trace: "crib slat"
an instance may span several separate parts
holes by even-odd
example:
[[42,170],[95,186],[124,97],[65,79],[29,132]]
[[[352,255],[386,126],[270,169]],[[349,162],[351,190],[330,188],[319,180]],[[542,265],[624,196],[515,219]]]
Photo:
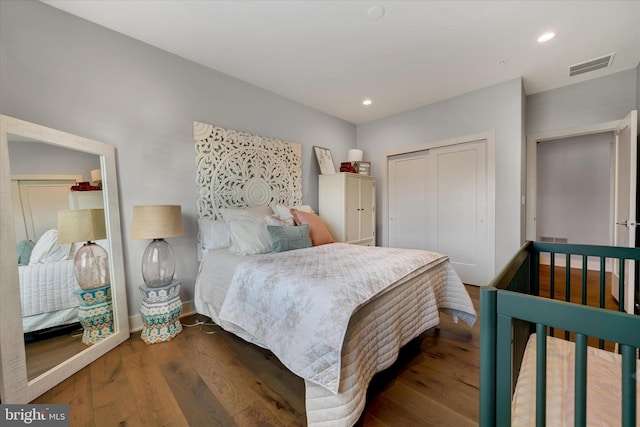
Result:
[[538,323],[536,326],[536,427],[544,427],[546,424],[546,373],[547,369],[546,350],[547,339],[546,334],[546,326]]
[[587,365],[587,336],[580,333],[576,333],[575,340],[575,389],[574,416],[575,426],[586,426],[586,399]]
[[619,257],[619,279],[618,283],[619,289],[619,311],[624,311],[625,301],[624,288],[625,266],[625,259]]
[[[550,255],[550,299],[555,299],[555,253],[551,252]],[[554,329],[555,328],[551,327],[549,332],[551,336],[554,336]]]
[[[565,279],[565,301],[570,303],[571,291],[570,293],[571,286],[570,281],[571,259],[571,254],[567,253],[566,256]],[[567,330],[565,330],[565,340],[570,340],[570,332]]]
[[587,304],[587,267],[588,257],[585,255],[583,255],[582,266],[582,304],[585,305]]
[[634,374],[636,374],[636,348],[622,344],[620,345],[622,356],[622,426],[636,426],[636,381],[640,381],[640,378],[635,378]]
[[[605,261],[606,261],[605,257],[600,257],[600,266],[599,277],[600,281],[599,282],[600,286],[599,303],[600,308],[605,308],[605,272],[606,274]],[[604,350],[604,340],[599,338],[599,348]]]

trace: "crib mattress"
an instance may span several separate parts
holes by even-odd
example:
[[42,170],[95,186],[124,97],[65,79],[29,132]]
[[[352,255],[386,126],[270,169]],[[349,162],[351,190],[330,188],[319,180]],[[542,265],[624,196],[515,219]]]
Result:
[[[587,426],[621,425],[621,355],[591,347],[587,348]],[[574,373],[575,347],[574,343],[553,337],[547,337],[547,403],[546,426],[574,426]],[[536,381],[536,334],[532,334],[527,343],[519,376],[512,402],[512,426],[535,426],[536,416],[535,403]],[[637,386],[638,407],[640,407],[640,386]],[[640,362],[636,374],[640,378]],[[640,411],[638,411],[638,422],[640,426]]]

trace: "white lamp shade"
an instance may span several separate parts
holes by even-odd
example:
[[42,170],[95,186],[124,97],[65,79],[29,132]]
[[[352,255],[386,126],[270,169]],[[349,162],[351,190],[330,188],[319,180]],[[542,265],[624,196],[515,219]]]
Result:
[[91,177],[91,181],[97,183],[101,183],[102,181],[102,177],[101,170],[99,169],[94,169],[90,171]]
[[136,239],[156,239],[174,237],[179,236],[184,234],[180,205],[151,205],[147,206],[133,206],[133,221],[131,234],[131,238]]
[[362,161],[363,157],[363,151],[358,149],[352,149],[348,150],[348,161],[353,163],[354,162],[358,162]]
[[58,235],[58,242],[61,243],[85,242],[97,240],[101,240],[106,238],[106,231],[104,209],[83,209],[79,210],[68,210],[58,211],[58,219],[57,223]]

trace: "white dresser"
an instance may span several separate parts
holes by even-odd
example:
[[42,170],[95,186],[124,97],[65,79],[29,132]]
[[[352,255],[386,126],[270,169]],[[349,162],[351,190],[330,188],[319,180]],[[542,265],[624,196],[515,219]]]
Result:
[[369,246],[375,246],[375,178],[371,176],[351,173],[337,173],[319,175],[319,214],[329,229],[336,241]]

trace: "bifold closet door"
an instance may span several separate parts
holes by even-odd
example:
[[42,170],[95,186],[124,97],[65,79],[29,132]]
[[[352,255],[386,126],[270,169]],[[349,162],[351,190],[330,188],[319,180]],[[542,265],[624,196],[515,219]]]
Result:
[[427,241],[427,189],[428,151],[395,156],[388,161],[389,184],[389,247],[420,249],[426,249],[429,245]]
[[481,285],[488,282],[488,226],[487,222],[488,196],[486,141],[478,141],[435,148],[417,153],[397,156],[389,160],[389,246],[426,249],[448,255],[455,270],[465,283]]

